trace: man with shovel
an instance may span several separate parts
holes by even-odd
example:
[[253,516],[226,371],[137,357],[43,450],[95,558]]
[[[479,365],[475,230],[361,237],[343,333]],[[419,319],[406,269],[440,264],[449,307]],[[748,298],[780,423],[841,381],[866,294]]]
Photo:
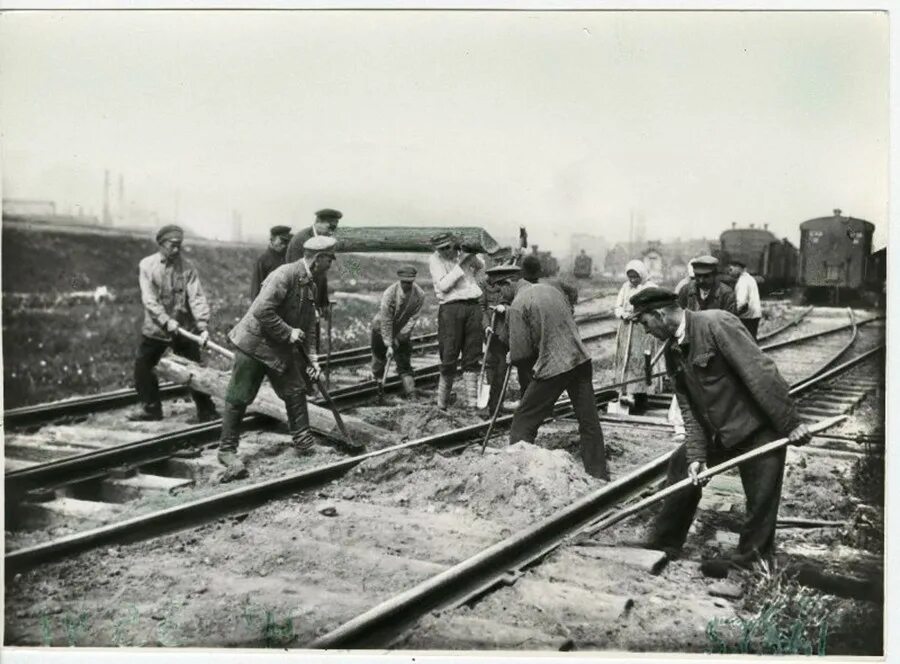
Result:
[[[482,289],[481,304],[482,318],[487,344],[482,370],[490,386],[487,404],[487,415],[493,414],[498,404],[507,367],[506,356],[509,351],[509,337],[506,313],[516,294],[514,283],[521,273],[520,266],[507,264],[494,266],[486,270],[486,283]],[[483,387],[480,380],[479,388]]]
[[[666,289],[651,286],[632,296],[633,316],[651,334],[662,341],[670,341],[666,350],[666,365],[684,420],[687,441],[676,450],[668,465],[667,486],[690,476],[695,486],[667,498],[651,527],[649,537],[636,545],[665,551],[671,558],[677,556],[685,541],[701,496],[701,482],[697,476],[708,464],[714,465],[782,437],[788,437],[792,444],[802,445],[810,439],[809,429],[800,420],[787,384],[772,359],[761,350],[738,318],[730,312],[719,310],[687,311],[678,306],[676,294]],[[744,462],[739,468],[742,482],[747,499],[746,518],[741,530],[737,553],[724,561],[712,561],[712,567],[749,566],[753,561],[772,555],[786,451],[782,448]]]
[[411,363],[412,346],[411,335],[424,303],[424,290],[414,283],[417,273],[416,267],[407,265],[398,269],[397,274],[399,280],[387,288],[382,295],[379,310],[371,324],[372,373],[376,380],[381,381],[392,359],[395,363],[401,380],[404,396],[413,397],[415,392],[415,383]]
[[[302,456],[313,455],[315,439],[310,429],[306,398],[307,389],[303,374],[307,374],[310,384],[316,384],[321,369],[310,350],[315,328],[315,280],[329,269],[335,257],[335,239],[324,236],[310,238],[304,245],[304,255],[300,259],[277,268],[264,282],[260,292],[244,316],[232,330],[228,337],[236,348],[229,386],[226,395],[218,459],[226,468],[225,481],[246,476],[246,470],[236,453],[240,436],[240,426],[246,410],[255,398],[264,378],[268,377],[275,392],[285,403],[290,434],[297,453]],[[301,345],[306,353],[298,352],[297,345]]]

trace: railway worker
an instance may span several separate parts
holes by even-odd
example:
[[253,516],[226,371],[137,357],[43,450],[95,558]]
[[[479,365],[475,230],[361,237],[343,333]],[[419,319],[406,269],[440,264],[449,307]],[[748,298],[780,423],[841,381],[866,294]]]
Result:
[[259,293],[263,281],[273,270],[285,263],[287,245],[291,239],[291,228],[283,225],[278,225],[270,228],[270,239],[268,248],[257,260],[251,277],[250,298],[251,302]]
[[391,356],[396,363],[397,372],[400,376],[404,395],[411,398],[415,393],[415,383],[411,362],[412,346],[411,337],[412,331],[417,323],[424,301],[424,290],[414,283],[418,272],[414,266],[403,266],[397,270],[398,281],[388,287],[383,293],[379,309],[371,324],[372,374],[379,382],[384,375],[387,359]]
[[431,243],[435,251],[429,258],[429,268],[439,306],[438,313],[438,340],[441,365],[437,398],[438,408],[446,409],[449,403],[456,371],[457,361],[461,357],[467,408],[477,409],[477,383],[483,339],[480,302],[482,291],[478,284],[479,274],[484,265],[474,252],[465,251],[450,233],[444,232],[432,237]]
[[[679,308],[675,293],[661,288],[648,288],[631,297],[635,317],[650,334],[663,341],[669,341],[666,352],[666,366],[684,417],[686,440],[676,451],[668,466],[667,486],[688,477],[693,478],[694,487],[672,495],[663,504],[650,529],[650,536],[639,545],[666,551],[674,558],[684,544],[701,495],[700,483],[696,477],[707,465],[711,466],[785,436],[798,446],[810,440],[809,430],[800,420],[788,386],[772,359],[759,348],[738,318],[729,312],[714,310],[696,312]],[[786,451],[782,448],[746,462],[739,468],[747,501],[746,517],[741,530],[737,553],[725,562],[745,566],[772,553]]]
[[644,355],[646,351],[653,355],[658,347],[655,339],[632,321],[633,310],[629,298],[647,287],[655,287],[655,283],[650,280],[649,272],[642,260],[635,259],[628,262],[625,272],[627,279],[620,288],[614,309],[614,316],[619,319],[616,337],[615,366],[616,381],[626,383],[621,386],[619,403],[614,407],[624,407],[630,414],[640,414],[646,412],[647,404],[647,386],[644,380]]
[[509,340],[509,361],[515,364],[525,361],[533,361],[533,376],[513,417],[510,434],[510,442],[524,441],[533,444],[540,425],[551,413],[557,399],[563,391],[567,392],[571,400],[578,423],[582,458],[586,471],[595,477],[609,479],[603,436],[593,392],[591,359],[583,343],[566,298],[559,289],[548,284],[536,283],[519,291],[508,310]]
[[[286,251],[285,262],[290,263],[302,259],[305,253],[305,243],[312,237],[324,236],[329,237],[333,236],[343,215],[340,211],[332,209],[317,210],[314,223],[310,226],[299,231],[291,238]],[[323,272],[317,275],[315,281],[317,293],[315,303],[317,312],[320,317],[330,315],[330,302],[328,296],[328,286],[327,273]]]
[[715,257],[706,255],[693,259],[690,264],[694,275],[693,281],[689,282],[678,294],[679,303],[682,308],[692,311],[699,311],[713,309],[718,309],[736,313],[735,299],[733,290],[718,279],[718,269],[719,261]]
[[[181,251],[184,234],[182,228],[176,225],[165,225],[156,234],[158,252],[144,258],[139,262],[139,282],[144,313],[144,319],[141,332],[142,336],[134,367],[134,380],[141,408],[127,416],[130,421],[154,421],[163,419],[158,380],[153,370],[168,347],[176,354],[196,362],[201,362],[200,347],[178,335],[177,330],[181,327],[198,333],[205,344],[209,337],[208,326],[210,315],[210,308],[194,264],[182,257]],[[192,390],[198,422],[217,420],[219,416],[210,396]]]
[[542,266],[539,259],[533,255],[528,255],[523,258],[522,263],[522,278],[520,282],[535,283],[541,282],[555,287],[561,291],[565,296],[570,306],[570,310],[574,313],[574,308],[578,298],[578,291],[576,287],[559,279],[553,278],[545,278]]
[[758,286],[755,278],[747,272],[745,264],[738,259],[731,259],[728,270],[735,283],[734,290],[737,314],[754,339],[758,338],[758,329],[762,313]]
[[[236,453],[239,442],[241,422],[247,407],[255,398],[264,378],[268,377],[274,390],[285,403],[289,430],[295,449],[300,456],[313,455],[315,439],[310,431],[304,371],[313,385],[321,372],[316,356],[309,351],[316,321],[314,306],[316,276],[328,271],[334,258],[335,239],[324,236],[309,238],[304,246],[304,255],[300,259],[277,268],[265,281],[259,294],[243,317],[228,335],[236,349],[229,386],[226,394],[218,461],[227,468],[222,482],[246,476],[246,470]],[[296,344],[302,344],[312,362],[308,366],[296,348]]]
[[498,404],[507,367],[506,357],[509,350],[509,339],[506,313],[516,294],[515,282],[521,274],[520,266],[507,264],[494,266],[486,270],[486,280],[481,298],[482,322],[486,337],[490,334],[490,340],[485,357],[485,375],[490,386],[487,408],[489,416],[493,414]]

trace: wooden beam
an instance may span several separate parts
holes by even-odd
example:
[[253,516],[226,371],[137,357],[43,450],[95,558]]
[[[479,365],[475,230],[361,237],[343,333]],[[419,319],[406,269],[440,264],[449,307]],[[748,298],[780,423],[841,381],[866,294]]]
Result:
[[[224,399],[230,379],[230,374],[209,367],[205,367],[179,356],[167,355],[161,359],[156,369],[159,376],[176,383],[188,385],[197,391]],[[389,430],[374,426],[354,417],[342,415],[343,420],[355,444],[375,449],[397,442],[397,435]],[[284,404],[268,383],[264,383],[253,403],[248,407],[248,411],[263,414],[283,422],[287,423],[287,416]],[[311,428],[334,438],[342,438],[338,430],[332,412],[309,402],[308,407]]]
[[455,235],[460,241],[474,246],[478,253],[494,254],[501,246],[481,227],[351,227],[338,226],[334,236],[338,242],[337,251],[342,252],[406,252],[429,253],[433,251],[430,241],[433,236],[441,232],[449,232]]

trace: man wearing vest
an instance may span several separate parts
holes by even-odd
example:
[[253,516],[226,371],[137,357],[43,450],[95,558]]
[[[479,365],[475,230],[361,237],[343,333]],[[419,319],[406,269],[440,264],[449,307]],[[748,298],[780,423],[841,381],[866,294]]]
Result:
[[[246,476],[246,470],[236,453],[240,436],[240,426],[247,407],[253,402],[264,378],[268,377],[272,387],[285,404],[289,429],[294,447],[300,455],[313,455],[315,439],[310,430],[306,398],[307,387],[302,374],[306,373],[313,385],[321,371],[311,348],[316,319],[314,301],[316,276],[327,271],[335,257],[334,250],[335,242],[332,238],[321,236],[307,240],[303,257],[276,269],[263,284],[261,291],[247,312],[230,333],[229,338],[236,348],[229,386],[226,395],[218,459],[227,468],[222,482]],[[312,361],[308,367],[296,346],[301,343]]]
[[719,309],[735,314],[736,310],[734,292],[718,278],[718,270],[719,260],[712,256],[702,256],[692,260],[690,264],[695,278],[684,286],[678,294],[678,303],[684,309],[692,311],[701,311],[713,309]]
[[380,381],[385,373],[387,358],[393,358],[398,373],[401,379],[404,395],[411,398],[415,393],[415,384],[411,363],[412,345],[411,336],[424,302],[424,290],[414,283],[418,271],[412,266],[403,266],[397,272],[399,280],[387,288],[382,295],[379,310],[372,322],[371,332],[372,370],[373,376]]

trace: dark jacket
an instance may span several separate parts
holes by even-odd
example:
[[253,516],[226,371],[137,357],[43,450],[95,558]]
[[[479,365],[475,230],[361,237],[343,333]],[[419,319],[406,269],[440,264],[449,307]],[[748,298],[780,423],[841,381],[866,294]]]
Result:
[[290,341],[291,329],[298,328],[304,332],[304,348],[309,352],[315,329],[316,316],[312,299],[313,283],[302,260],[281,266],[271,273],[264,283],[260,292],[244,316],[229,334],[229,339],[239,349],[279,373],[284,373],[296,356],[296,352]]
[[[304,254],[303,246],[305,242],[317,234],[312,225],[299,231],[293,235],[286,250],[285,263],[293,263],[303,258]],[[329,306],[327,273],[322,273],[317,275],[315,280],[317,292],[315,303],[319,311],[324,311]]]
[[252,301],[259,293],[263,282],[270,273],[285,263],[285,254],[275,252],[270,246],[256,261],[251,277],[250,296]]
[[793,399],[789,395],[789,387],[771,358],[762,351],[738,318],[730,313],[717,310],[696,312],[685,311],[685,344],[671,343],[666,351],[666,366],[673,383],[685,424],[688,461],[705,461],[708,445],[721,445],[726,448],[734,447],[764,426],[769,426],[781,435],[788,435],[800,422]]
[[508,326],[506,313],[498,313],[494,316],[494,312],[490,307],[500,304],[504,305],[508,308],[517,293],[513,283],[509,283],[501,285],[493,285],[486,283],[482,287],[482,295],[480,299],[482,314],[482,326],[486,328],[491,325],[492,317],[494,321],[494,337],[501,340],[504,344],[508,344]]
[[717,279],[706,300],[702,300],[696,282],[692,281],[682,288],[678,295],[678,303],[684,309],[692,311],[721,310],[736,314],[736,302],[733,290]]

